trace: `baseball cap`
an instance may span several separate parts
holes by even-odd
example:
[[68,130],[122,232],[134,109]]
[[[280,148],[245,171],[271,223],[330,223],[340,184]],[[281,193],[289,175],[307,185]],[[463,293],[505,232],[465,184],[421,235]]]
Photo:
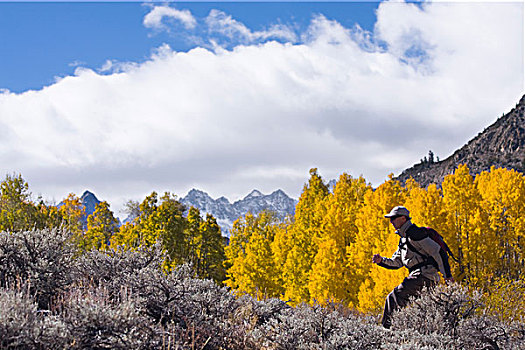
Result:
[[405,216],[408,218],[410,218],[410,214],[408,210],[408,209],[403,206],[395,206],[388,214],[383,217],[388,218],[389,218],[397,216]]

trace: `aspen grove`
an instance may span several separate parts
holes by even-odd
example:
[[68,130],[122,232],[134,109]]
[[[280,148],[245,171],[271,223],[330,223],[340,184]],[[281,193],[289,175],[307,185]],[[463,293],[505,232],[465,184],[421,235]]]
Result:
[[384,216],[394,206],[403,205],[410,209],[415,225],[433,227],[442,235],[460,263],[450,260],[454,279],[470,289],[484,290],[491,304],[502,312],[506,305],[506,317],[518,318],[525,315],[523,274],[525,270],[525,177],[517,171],[494,167],[473,177],[466,165],[460,165],[453,174],[447,176],[439,188],[435,183],[423,189],[412,178],[403,185],[390,175],[389,179],[375,189],[362,177],[354,178],[347,174],[342,174],[331,192],[315,168],[310,171],[310,179],[304,187],[293,217],[281,222],[267,211],[256,215],[249,213],[235,222],[231,234],[230,244],[226,248],[227,277],[225,284],[242,293],[246,293],[258,298],[277,297],[293,304],[338,302],[362,312],[377,312],[382,306],[385,297],[407,274],[407,270],[384,270],[371,263],[371,256],[375,253],[390,257],[397,248],[399,238]]

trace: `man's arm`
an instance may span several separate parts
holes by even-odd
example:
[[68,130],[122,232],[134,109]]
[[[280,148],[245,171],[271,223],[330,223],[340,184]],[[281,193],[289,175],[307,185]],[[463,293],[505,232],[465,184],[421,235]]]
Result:
[[403,267],[400,254],[399,249],[393,254],[392,258],[387,258],[383,257],[376,253],[373,257],[373,262],[380,266],[384,268],[391,269],[398,269],[402,267]]

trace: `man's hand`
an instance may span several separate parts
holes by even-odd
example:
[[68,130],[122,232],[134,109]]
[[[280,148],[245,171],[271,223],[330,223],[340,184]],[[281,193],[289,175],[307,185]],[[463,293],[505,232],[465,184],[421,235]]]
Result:
[[375,254],[372,259],[372,262],[376,264],[377,264],[381,263],[383,258],[379,254]]

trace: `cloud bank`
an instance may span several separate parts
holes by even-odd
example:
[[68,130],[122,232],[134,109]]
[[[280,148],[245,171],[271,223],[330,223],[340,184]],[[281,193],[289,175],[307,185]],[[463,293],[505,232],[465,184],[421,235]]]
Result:
[[[383,2],[379,7],[374,32],[369,34],[358,27],[348,28],[321,15],[315,16],[306,32],[297,34],[285,27],[274,27],[266,33],[253,31],[223,12],[214,11],[204,20],[210,31],[244,39],[232,49],[198,47],[187,52],[177,52],[166,45],[158,49],[146,63],[121,65],[118,70],[104,74],[84,68],[44,89],[17,94],[6,92],[0,93],[0,160],[2,173],[21,172],[33,191],[60,200],[70,192],[80,194],[88,188],[117,208],[127,199],[141,200],[152,191],[171,191],[183,197],[193,186],[234,201],[255,188],[268,193],[280,187],[292,196],[298,196],[311,168],[316,166],[325,179],[335,178],[344,171],[354,176],[362,175],[377,186],[392,172],[396,174],[417,162],[431,149],[443,159],[513,106],[523,93],[523,3],[426,3],[422,5]],[[163,6],[154,8],[144,19],[144,25],[155,30],[167,24],[166,17],[181,21],[188,30],[200,25],[190,12]]]

